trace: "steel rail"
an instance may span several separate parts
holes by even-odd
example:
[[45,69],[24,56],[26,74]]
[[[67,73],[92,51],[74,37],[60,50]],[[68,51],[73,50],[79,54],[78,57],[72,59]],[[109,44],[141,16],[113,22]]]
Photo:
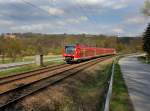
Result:
[[[74,69],[78,69],[78,68],[80,69],[74,72],[70,72],[70,74],[66,75],[65,75],[62,77],[53,81],[42,86],[35,89],[36,90],[31,90],[31,92],[26,93],[23,95],[19,96],[16,98],[6,102],[5,104],[1,104],[0,107],[0,111],[2,111],[6,108],[11,104],[16,102],[21,99],[22,99],[27,96],[35,93],[43,89],[47,88],[47,87],[55,84],[73,75],[74,75],[88,67],[93,66],[95,64],[99,63],[101,61],[106,60],[106,57],[104,60],[104,58],[102,59],[97,59],[93,61],[87,62],[78,66],[74,67]],[[35,81],[37,82],[35,82],[31,84],[27,84],[18,88],[17,88],[13,90],[16,94],[17,91],[24,90],[25,88],[30,86],[38,82],[40,81]],[[69,69],[60,73],[53,75],[50,77],[46,78],[42,80],[39,80],[42,81],[43,81],[49,78],[55,77],[64,73],[73,70],[71,69],[73,68]],[[7,91],[5,94],[0,95],[0,96],[4,96],[9,95]],[[12,91],[9,91],[10,94]]]
[[[91,61],[80,63],[82,64],[77,64],[77,66],[74,65],[73,68],[68,69],[64,69],[64,70],[56,73],[52,72],[55,74],[49,74],[46,76],[39,79],[37,79],[28,83],[24,84],[20,84],[22,85],[18,84],[17,84],[16,83],[14,87],[7,90],[2,91],[1,90],[0,95],[2,95],[8,92],[9,91],[11,91],[17,88],[23,87],[29,84],[36,83],[38,81],[46,79],[46,78],[55,76],[60,74],[65,71],[70,71],[68,70],[72,69],[76,67],[80,67],[80,66],[88,63],[89,62],[93,61],[92,59]],[[17,79],[16,81],[14,80],[10,81],[8,84],[12,84],[12,82],[16,82],[18,80],[19,81],[20,80],[29,79],[27,78],[20,78],[22,79]],[[33,75],[29,76],[30,78],[35,76]],[[62,67],[62,69],[65,68],[67,67]],[[39,74],[39,75],[43,74],[44,75],[43,73],[45,72]],[[2,85],[6,85],[4,84],[2,84]],[[17,85],[19,86],[15,87]],[[59,69],[61,68],[56,68]],[[72,67],[71,65],[70,67]],[[54,69],[53,71],[55,71]],[[48,73],[50,73],[49,71]],[[101,57],[101,59],[102,59],[102,58]],[[7,82],[6,84],[7,85]]]
[[59,64],[61,65],[49,66],[51,67],[41,68],[36,70],[30,71],[24,73],[18,74],[13,75],[2,78],[0,78],[0,85],[1,85],[15,81],[20,79],[24,79],[28,77],[34,76],[39,74],[44,73],[51,71],[57,70],[57,69],[66,67],[69,65],[65,64]]
[[12,77],[17,76],[21,74],[25,74],[31,72],[40,71],[38,70],[45,69],[59,66],[64,64],[65,63],[57,65],[52,65],[44,67],[45,68],[40,68],[33,70],[21,73],[17,74],[15,74],[3,77],[0,77],[0,81],[4,79],[6,79]]

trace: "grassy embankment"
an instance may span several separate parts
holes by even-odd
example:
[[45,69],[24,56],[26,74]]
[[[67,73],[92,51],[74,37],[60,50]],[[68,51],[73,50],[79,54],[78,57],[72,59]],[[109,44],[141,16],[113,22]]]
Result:
[[109,61],[102,62],[98,65],[94,66],[84,70],[84,71],[78,73],[78,74],[71,77],[61,82],[61,83],[50,87],[46,90],[36,95],[32,98],[27,98],[21,105],[21,106],[18,105],[18,109],[20,107],[24,109],[27,109],[24,111],[47,111],[45,110],[50,111],[101,111],[102,107],[103,109],[103,104],[105,88],[108,78],[110,75],[112,61],[111,60],[107,60]]
[[[27,103],[27,108],[32,109],[34,110],[32,111],[38,111],[36,110],[42,111],[46,108],[52,111],[98,111],[102,111],[104,106],[103,102],[104,98],[104,94],[106,87],[106,82],[110,76],[111,72],[111,61],[107,62],[104,62],[100,64],[100,65],[96,67],[95,71],[91,70],[87,70],[87,71],[77,75],[74,77],[70,78],[60,85],[56,86],[50,88],[49,92],[43,92],[38,96],[33,99],[27,99],[25,104]],[[111,104],[111,111],[133,111],[133,108],[130,99],[128,95],[127,87],[126,87],[121,73],[120,66],[116,63],[114,82],[113,90],[113,94]],[[29,108],[28,106],[33,106]],[[42,98],[43,99],[45,100],[43,102]],[[25,106],[24,107],[26,110]]]
[[141,61],[141,62],[150,64],[150,57],[149,59],[145,56],[141,56],[137,58]]
[[35,69],[40,68],[40,67],[33,64],[29,65],[21,66],[18,67],[7,69],[3,71],[0,71],[0,77],[2,77],[16,74],[22,73],[28,71],[34,70]]
[[[26,65],[12,68],[1,71],[0,72],[0,77],[3,77],[11,75],[18,74],[29,71],[38,69],[39,68],[43,68],[40,66],[38,66],[34,64],[28,64],[30,65]],[[46,62],[44,63],[44,67],[47,66],[51,65],[60,64],[63,62],[61,61],[57,61],[55,62]]]
[[92,77],[88,79],[91,80],[90,82],[86,84],[81,86],[79,89],[80,89],[79,92],[79,97],[80,95],[82,102],[83,100],[83,105],[85,101],[85,105],[86,104],[92,107],[92,103],[94,105],[95,103],[96,108],[95,108],[96,110],[94,111],[103,111],[104,105],[104,94],[106,90],[107,82],[110,77],[111,72],[112,62],[107,63],[101,64],[100,69],[101,70],[97,70],[94,76],[90,76]]
[[133,106],[130,99],[128,92],[127,87],[125,84],[125,82],[123,78],[123,76],[121,72],[120,65],[119,66],[118,61],[115,65],[114,79],[113,88],[112,99],[111,97],[110,111],[134,111]]
[[109,61],[105,62],[104,62],[97,66],[96,65],[96,70],[92,69],[92,71],[90,70],[86,72],[84,72],[78,75],[78,77],[73,78],[76,80],[72,80],[70,81],[74,81],[73,85],[69,84],[69,87],[71,87],[69,90],[69,94],[66,95],[70,95],[69,97],[67,96],[64,98],[63,103],[60,104],[60,108],[56,109],[56,111],[102,111],[102,110],[104,106],[104,94],[105,92],[108,79],[110,77],[111,71],[112,62],[111,61],[107,62]]

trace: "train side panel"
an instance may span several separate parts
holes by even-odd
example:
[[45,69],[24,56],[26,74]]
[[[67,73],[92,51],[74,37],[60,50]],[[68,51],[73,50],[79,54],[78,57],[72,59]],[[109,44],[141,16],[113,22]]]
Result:
[[79,48],[78,47],[77,52],[75,56],[75,60],[82,59],[88,59],[99,56],[108,55],[114,54],[114,49],[100,48]]
[[94,56],[95,56],[96,50],[92,48],[80,48],[79,53],[79,58],[81,59],[85,59],[90,58]]
[[88,47],[77,45],[75,46],[65,46],[65,48],[63,52],[63,55],[66,62],[69,61],[79,61],[92,58],[100,56],[109,55],[116,54],[116,50],[111,48],[100,48],[92,47]]

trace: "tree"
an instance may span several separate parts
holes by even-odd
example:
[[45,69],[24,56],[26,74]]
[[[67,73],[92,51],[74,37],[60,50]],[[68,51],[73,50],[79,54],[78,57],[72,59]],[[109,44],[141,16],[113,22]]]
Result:
[[2,36],[0,39],[0,54],[2,62],[3,64],[5,62],[6,50],[5,51],[6,47],[5,40]]
[[147,28],[145,32],[144,33],[143,42],[144,42],[143,46],[144,52],[145,50],[150,58],[150,23],[149,23]]
[[6,41],[7,47],[5,49],[7,53],[7,56],[11,58],[12,58],[12,62],[16,62],[15,61],[18,55],[19,57],[21,55],[22,45],[19,39],[15,39],[7,38]]
[[145,4],[142,11],[144,15],[149,16],[150,16],[150,1],[148,0],[146,0],[145,3]]

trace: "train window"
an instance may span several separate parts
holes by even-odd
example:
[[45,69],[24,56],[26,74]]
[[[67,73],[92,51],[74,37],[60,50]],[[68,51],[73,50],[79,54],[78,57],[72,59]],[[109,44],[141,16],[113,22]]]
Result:
[[75,47],[73,46],[67,46],[65,47],[66,53],[67,54],[74,54],[75,52]]

